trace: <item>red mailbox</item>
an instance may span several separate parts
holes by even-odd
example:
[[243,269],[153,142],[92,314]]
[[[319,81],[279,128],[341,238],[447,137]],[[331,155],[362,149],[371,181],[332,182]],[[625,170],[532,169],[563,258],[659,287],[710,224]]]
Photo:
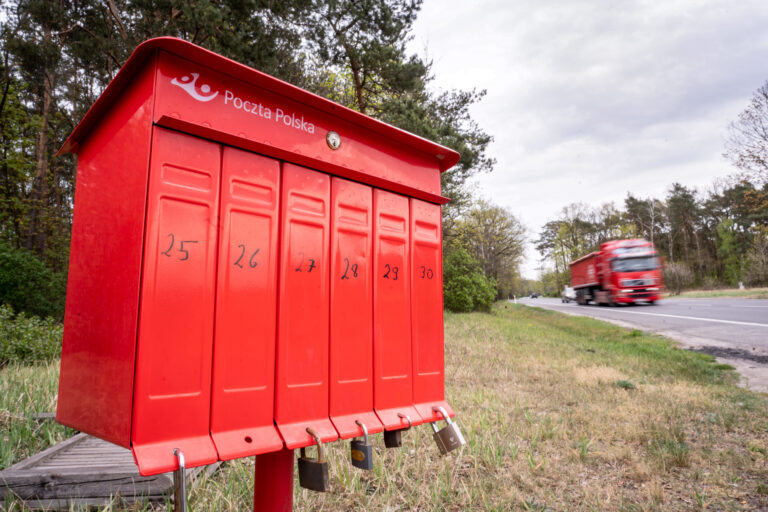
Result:
[[371,435],[384,429],[373,410],[373,299],[372,254],[373,194],[372,187],[333,177],[332,185],[331,257],[332,265],[331,275],[330,350],[330,413],[332,422],[342,439],[359,436],[361,431],[360,421]]
[[222,188],[221,193],[217,295],[210,431],[220,458],[227,459],[279,450],[283,443],[274,425],[274,375],[277,262],[280,173],[280,161],[225,146],[223,153]]
[[387,430],[395,430],[423,423],[421,417],[413,406],[413,371],[412,358],[403,358],[402,354],[412,354],[411,327],[411,295],[409,231],[409,198],[382,190],[374,190],[374,197],[374,337],[375,363],[374,367],[375,385],[374,407],[379,418]]
[[444,394],[443,310],[442,263],[442,227],[440,206],[415,199],[410,199],[411,265],[411,324],[413,364],[413,398],[416,410],[426,423],[441,420],[441,415],[436,412],[436,407],[443,407],[449,415],[453,416],[453,411],[445,401]]
[[210,390],[216,266],[217,226],[221,154],[219,145],[160,128],[155,128],[150,162],[138,335],[134,389],[132,434],[131,439],[135,455],[141,466],[152,472],[171,469],[174,464],[173,450],[178,447],[188,454],[190,465],[216,462],[216,452],[209,433]]
[[280,271],[276,403],[275,420],[288,449],[292,449],[316,443],[306,430],[313,427],[323,442],[336,440],[338,435],[329,419],[329,240],[330,218],[330,175],[285,163],[283,174],[281,260]]
[[440,173],[458,162],[458,154],[186,42],[162,37],[140,45],[60,149],[79,155],[57,416],[59,422],[130,448],[143,475],[176,469],[175,448],[181,449],[189,466],[310,445],[309,426],[326,441],[359,435],[358,420],[371,432],[405,427],[404,414],[415,424],[438,419],[433,407],[447,407],[444,395],[440,226]]

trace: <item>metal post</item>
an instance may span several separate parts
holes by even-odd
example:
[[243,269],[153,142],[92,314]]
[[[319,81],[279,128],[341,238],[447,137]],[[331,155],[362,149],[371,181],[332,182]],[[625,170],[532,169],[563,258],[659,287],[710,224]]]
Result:
[[293,450],[283,449],[281,451],[257,455],[255,459],[254,512],[290,512],[292,508],[294,472],[294,455]]
[[180,449],[176,448],[173,452],[178,460],[178,469],[174,471],[173,477],[174,481],[174,512],[187,512],[186,490],[185,477],[185,461],[184,456]]

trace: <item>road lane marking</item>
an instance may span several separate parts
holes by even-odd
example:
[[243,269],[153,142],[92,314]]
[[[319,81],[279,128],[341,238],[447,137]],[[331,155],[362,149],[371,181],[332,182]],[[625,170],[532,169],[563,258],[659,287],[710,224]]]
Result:
[[654,316],[683,319],[697,320],[705,322],[733,324],[736,325],[752,326],[768,328],[768,324],[763,323],[747,322],[725,320],[706,318],[675,315],[656,313],[651,313],[628,311],[621,311],[609,309],[601,309],[600,312],[612,312],[624,314],[629,314]]

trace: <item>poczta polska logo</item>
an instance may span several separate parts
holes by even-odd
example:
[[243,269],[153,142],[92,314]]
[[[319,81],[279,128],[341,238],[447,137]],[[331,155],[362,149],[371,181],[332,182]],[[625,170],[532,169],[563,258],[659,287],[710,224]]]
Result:
[[[273,110],[260,102],[241,98],[228,90],[224,91],[224,105],[231,107],[267,120],[271,120],[289,127],[311,134],[315,134],[315,125],[305,120],[304,116],[286,111],[278,107]],[[199,73],[190,73],[179,78],[172,78],[171,84],[178,86],[194,99],[201,102],[209,102],[219,96],[219,91],[212,91],[210,85],[204,84],[200,86],[200,93],[197,89],[197,82],[199,78]]]
[[199,73],[190,73],[191,77],[187,75],[177,78],[172,79],[171,83],[179,87],[186,92],[193,98],[201,102],[209,102],[219,95],[218,90],[209,95],[211,88],[208,84],[203,84],[200,88],[203,94],[198,93],[196,89],[196,83],[199,77]]

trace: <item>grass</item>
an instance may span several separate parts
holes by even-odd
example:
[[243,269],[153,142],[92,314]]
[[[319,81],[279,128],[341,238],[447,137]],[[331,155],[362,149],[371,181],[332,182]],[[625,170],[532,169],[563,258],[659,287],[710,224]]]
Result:
[[54,411],[58,386],[59,361],[52,361],[29,366],[13,363],[0,370],[0,468],[5,468],[72,435],[72,431],[52,421],[39,421],[34,418],[35,414]]
[[738,289],[724,289],[702,290],[695,290],[685,291],[677,295],[669,295],[669,297],[694,298],[729,298],[768,299],[768,288],[749,288],[744,290]]
[[[373,436],[375,469],[366,473],[350,466],[348,441],[333,443],[328,449],[332,492],[321,494],[294,488],[295,510],[406,510],[443,511],[478,510],[671,511],[707,508],[711,510],[757,510],[768,506],[768,397],[735,387],[733,371],[717,366],[711,356],[675,349],[667,340],[593,320],[519,305],[497,304],[492,314],[446,314],[446,392],[468,445],[445,458],[439,455],[428,426],[417,427],[404,435],[404,448],[385,450],[381,436]],[[41,427],[25,419],[32,412],[53,410],[56,364],[31,367],[12,366],[1,370],[5,445],[3,467],[65,436],[64,428],[52,425]],[[253,458],[227,462],[215,476],[189,491],[191,511],[250,510],[252,508]]]

